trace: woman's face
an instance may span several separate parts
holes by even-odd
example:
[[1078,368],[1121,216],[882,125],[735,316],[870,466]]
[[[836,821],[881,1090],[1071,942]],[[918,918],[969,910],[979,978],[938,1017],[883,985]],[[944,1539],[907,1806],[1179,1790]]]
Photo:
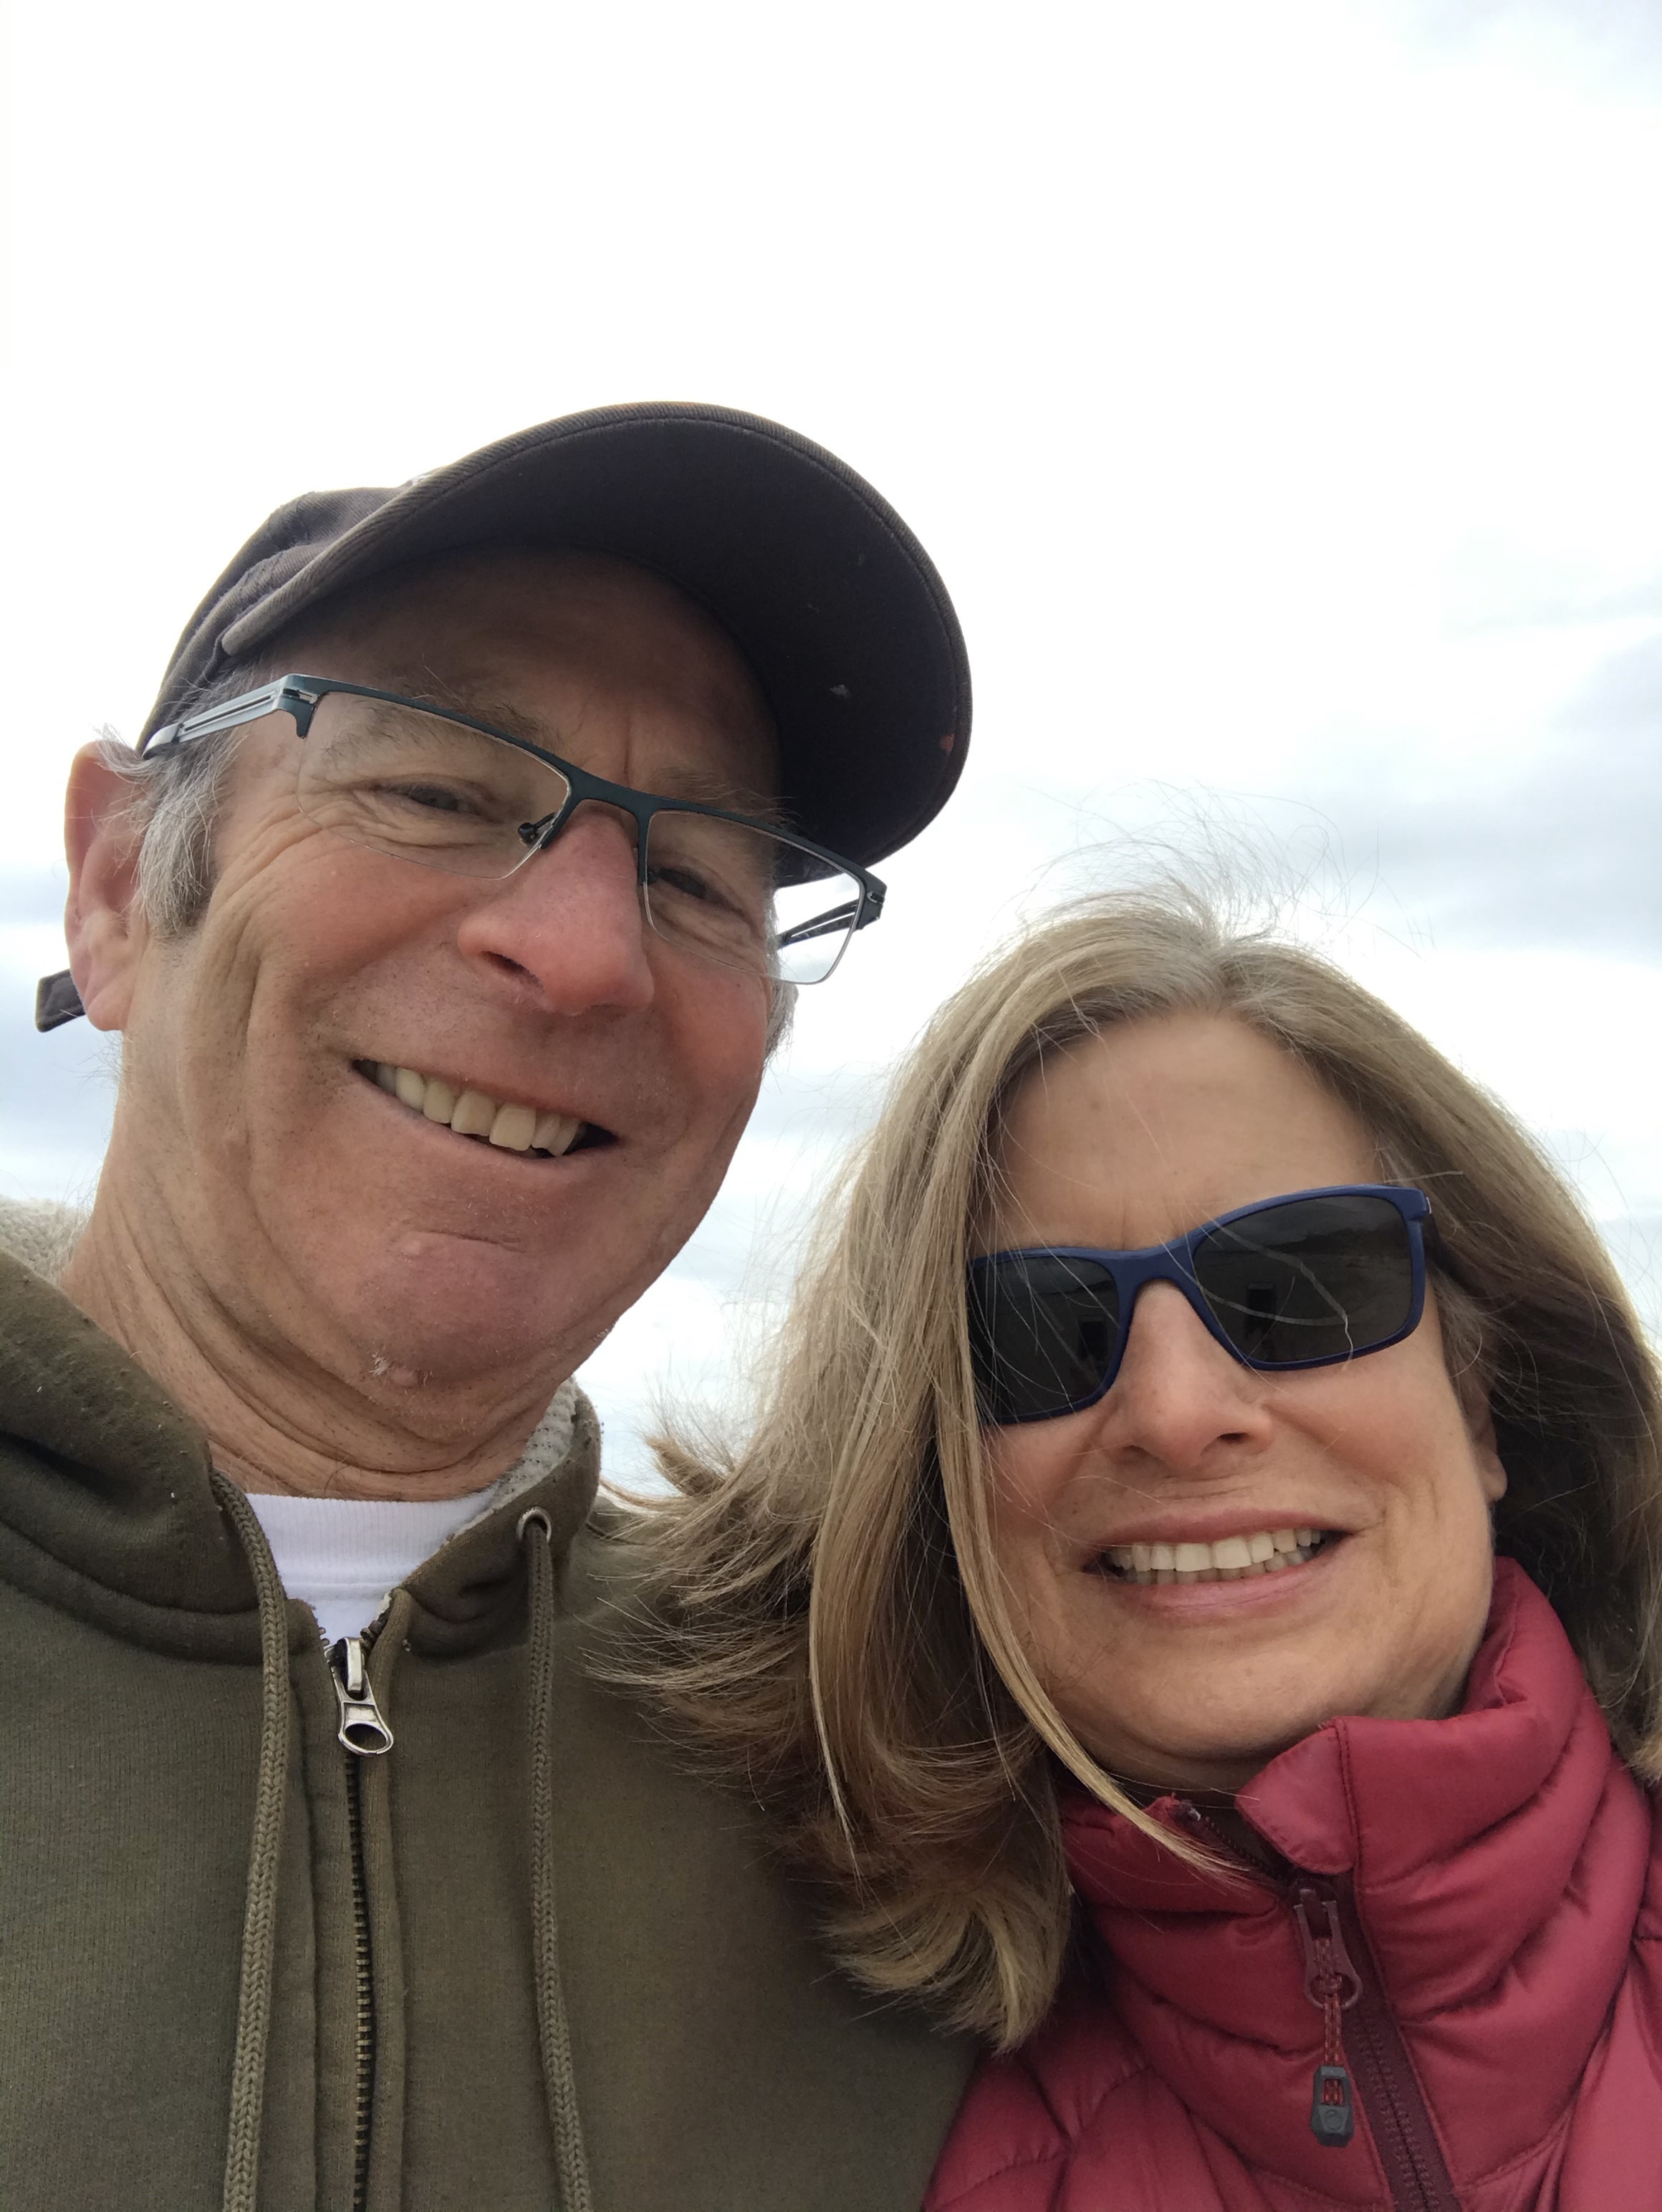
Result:
[[[1236,1789],[1270,1758],[1335,1715],[1438,1717],[1455,1709],[1487,1615],[1492,1574],[1488,1508],[1506,1486],[1485,1411],[1464,1407],[1446,1370],[1433,1290],[1419,1328],[1401,1343],[1343,1364],[1277,1374],[1246,1369],[1215,1340],[1174,1284],[1154,1282],[1138,1297],[1117,1378],[1099,1402],[1072,1415],[990,1431],[995,1546],[1027,1657],[1064,1719],[1102,1765],[1126,1778],[1169,1787]],[[1373,1150],[1361,1124],[1296,1062],[1241,1023],[1186,1014],[1135,1021],[1050,1060],[1015,1094],[1003,1146],[1004,1196],[980,1249],[1058,1243],[1124,1249],[1158,1245],[1230,1209],[1291,1192],[1378,1178]],[[1288,1530],[1318,1530],[1324,1539],[1307,1561],[1251,1577],[1152,1585],[1117,1578],[1107,1554],[1134,1543],[1213,1543]]]

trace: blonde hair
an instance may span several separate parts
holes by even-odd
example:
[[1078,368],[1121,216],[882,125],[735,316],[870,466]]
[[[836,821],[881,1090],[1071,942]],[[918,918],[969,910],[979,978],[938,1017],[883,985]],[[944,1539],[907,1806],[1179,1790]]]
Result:
[[984,967],[942,1007],[898,1078],[798,1292],[758,1424],[739,1449],[682,1437],[658,1446],[675,1492],[640,1517],[641,1590],[605,1668],[764,1805],[788,1863],[817,1890],[829,1942],[845,1966],[874,1990],[909,1996],[1004,2046],[1031,2033],[1055,1994],[1071,1923],[1053,1763],[1139,1826],[1153,1825],[1065,1726],[1023,1653],[994,1553],[962,1289],[971,1233],[994,1189],[1002,1110],[1014,1087],[1043,1057],[1138,1018],[1193,1010],[1239,1019],[1290,1054],[1355,1113],[1376,1145],[1380,1179],[1417,1183],[1432,1195],[1443,1254],[1436,1288],[1452,1372],[1489,1395],[1510,1487],[1495,1516],[1497,1549],[1519,1559],[1555,1605],[1621,1750],[1643,1778],[1662,1776],[1662,1491],[1656,1450],[1657,1380],[1636,1320],[1604,1247],[1558,1174],[1509,1115],[1380,1001],[1309,951],[1228,927],[1200,895],[1099,897],[1050,918]]

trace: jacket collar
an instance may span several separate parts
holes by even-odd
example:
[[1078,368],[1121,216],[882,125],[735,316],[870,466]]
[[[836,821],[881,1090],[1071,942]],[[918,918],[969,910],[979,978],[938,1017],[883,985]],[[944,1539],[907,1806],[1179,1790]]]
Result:
[[[1492,1608],[1460,1713],[1443,1721],[1334,1720],[1275,1759],[1239,1795],[1236,1809],[1280,1858],[1349,1893],[1388,2002],[1433,2102],[1464,2101],[1464,2134],[1493,2162],[1526,2148],[1567,2100],[1595,2045],[1627,1966],[1650,1851],[1650,1809],[1612,1749],[1604,1721],[1552,1607],[1513,1562],[1497,1561]],[[1265,2096],[1269,2047],[1306,2070],[1321,2020],[1306,1996],[1288,1887],[1255,1870],[1222,1875],[1191,1869],[1079,1791],[1064,1806],[1064,1835],[1074,1884],[1087,1909],[1113,2003],[1145,2054],[1184,2100],[1263,2163],[1280,2166],[1294,2140],[1246,2107]],[[1169,1796],[1150,1808],[1157,1823],[1197,1840],[1194,1809]],[[1480,2084],[1506,2081],[1517,2095],[1482,2095]]]
[[[1501,1848],[1525,1827],[1548,1819],[1571,1832],[1586,1828],[1603,1795],[1613,1755],[1606,1729],[1553,1608],[1514,1561],[1497,1560],[1490,1611],[1459,1714],[1441,1722],[1336,1718],[1272,1760],[1238,1796],[1236,1808],[1276,1855],[1308,1873],[1354,1876],[1360,1893],[1383,1897],[1480,1847],[1487,1836]],[[1132,1898],[1163,1909],[1215,1912],[1233,1887],[1182,1867],[1119,1816],[1073,1790],[1064,1808],[1064,1833],[1075,1886],[1086,1900],[1107,1911]],[[1149,1809],[1160,1825],[1192,1838],[1193,1810],[1174,1795],[1159,1799]],[[1512,1891],[1521,1915],[1536,1912],[1558,1892],[1543,1870],[1541,1887],[1526,1901]]]

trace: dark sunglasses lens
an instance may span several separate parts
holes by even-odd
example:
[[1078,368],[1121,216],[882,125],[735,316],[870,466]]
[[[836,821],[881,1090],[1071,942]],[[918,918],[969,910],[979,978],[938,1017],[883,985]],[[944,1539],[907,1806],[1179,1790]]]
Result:
[[1000,1255],[971,1268],[969,1285],[970,1326],[972,1359],[982,1418],[993,1424],[1008,1424],[1057,1414],[1097,1394],[1111,1366],[1119,1336],[1118,1297],[1110,1273],[1095,1261],[1037,1252]]
[[1414,1268],[1409,1225],[1390,1200],[1361,1194],[1294,1200],[1265,1207],[1206,1237],[1194,1252],[1194,1277],[1228,1340],[1248,1361],[1266,1367],[1337,1360],[1379,1346],[1405,1329],[1412,1310]]

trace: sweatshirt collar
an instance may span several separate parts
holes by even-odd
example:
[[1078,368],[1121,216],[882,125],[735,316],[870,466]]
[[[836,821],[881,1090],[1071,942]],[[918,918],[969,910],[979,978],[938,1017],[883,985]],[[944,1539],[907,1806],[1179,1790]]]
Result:
[[[214,1493],[205,1435],[119,1344],[33,1270],[0,1251],[0,1394],[10,1464],[0,1495],[0,1540],[9,1572],[47,1601],[139,1641],[230,1657],[258,1651],[253,1594],[246,1555]],[[406,1585],[415,1597],[411,1643],[459,1652],[488,1639],[518,1607],[524,1571],[514,1534],[521,1515],[533,1504],[549,1515],[553,1555],[562,1559],[593,1504],[599,1478],[599,1425],[581,1394],[568,1384],[557,1395],[515,1469],[493,1491],[489,1510],[428,1560]]]

